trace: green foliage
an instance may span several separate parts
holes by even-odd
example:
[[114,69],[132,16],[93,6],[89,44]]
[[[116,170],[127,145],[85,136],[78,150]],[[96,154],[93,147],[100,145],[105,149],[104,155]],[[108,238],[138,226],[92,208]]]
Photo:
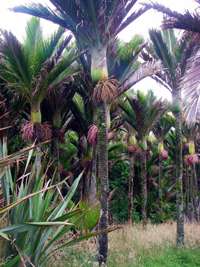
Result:
[[127,205],[128,207],[127,190],[127,183],[129,175],[129,166],[128,162],[122,161],[118,161],[112,168],[111,172],[110,173],[110,189],[115,191],[113,200],[111,202],[111,207],[110,207],[113,218],[114,221],[123,222],[127,221],[128,214]]
[[[48,38],[44,38],[43,32],[40,24],[40,20],[36,18],[32,18],[28,23],[26,29],[26,34],[24,42],[21,43],[11,32],[3,32],[3,38],[0,47],[2,58],[0,69],[0,76],[10,90],[12,90],[19,96],[24,97],[29,104],[35,106],[40,105],[47,94],[47,90],[51,87],[52,91],[55,86],[59,87],[61,83],[73,74],[78,69],[70,66],[77,59],[76,50],[69,46],[69,44],[71,37],[64,39],[63,35],[64,31],[62,28],[58,28],[58,30]],[[68,45],[68,51],[64,53]]]
[[144,43],[144,38],[140,35],[135,35],[133,39],[132,37],[132,40],[126,43],[122,41],[119,41],[118,44],[118,53],[120,60],[125,61],[130,63],[130,62],[134,56],[134,54],[138,51],[140,46]]

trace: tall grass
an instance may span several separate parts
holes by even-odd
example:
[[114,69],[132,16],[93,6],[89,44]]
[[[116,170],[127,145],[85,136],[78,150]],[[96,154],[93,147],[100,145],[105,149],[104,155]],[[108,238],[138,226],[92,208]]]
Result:
[[[200,246],[200,225],[196,224],[185,224],[186,239],[185,248],[180,250],[175,249],[176,239],[176,223],[164,223],[166,224],[154,225],[148,224],[146,230],[143,229],[142,225],[132,225],[134,226],[125,225],[120,229],[111,233],[109,236],[109,250],[110,252],[108,262],[108,267],[196,267],[200,266],[200,255],[198,247]],[[99,266],[95,263],[96,245],[95,239],[93,239],[75,247],[68,252],[62,251],[60,261],[59,258],[55,259],[56,266],[61,267],[90,267]],[[62,259],[65,258],[65,264],[62,265]],[[65,265],[67,261],[69,265]]]

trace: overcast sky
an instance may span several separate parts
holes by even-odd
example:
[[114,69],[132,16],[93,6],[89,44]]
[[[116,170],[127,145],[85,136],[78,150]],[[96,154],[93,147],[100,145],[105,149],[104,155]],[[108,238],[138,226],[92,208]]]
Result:
[[[33,2],[37,3],[36,2],[44,4],[48,4],[50,2],[47,0],[32,0],[34,1],[26,0],[0,0],[0,28],[9,30],[13,32],[19,39],[22,39],[24,34],[24,30],[26,23],[30,16],[22,14],[12,13],[14,12],[9,11],[9,8],[21,4]],[[148,38],[148,30],[151,28],[157,28],[160,26],[162,19],[162,15],[154,11],[149,11],[140,18],[126,29],[119,37],[126,41],[130,40],[133,35],[137,33],[141,34]],[[196,8],[196,4],[194,0],[158,0],[156,1],[167,6],[174,10],[182,12],[187,9],[189,10],[193,10]],[[145,79],[147,80],[141,82],[137,84],[136,89],[154,89],[153,91],[160,97],[170,98],[170,94],[160,86],[150,79]],[[55,25],[47,21],[43,21],[42,23],[44,31],[47,35],[56,29]],[[148,2],[148,0],[141,0],[140,3]]]

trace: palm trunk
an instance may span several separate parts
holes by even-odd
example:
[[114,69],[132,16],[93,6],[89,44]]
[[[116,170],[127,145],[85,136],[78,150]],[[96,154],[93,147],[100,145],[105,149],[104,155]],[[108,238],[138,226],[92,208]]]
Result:
[[129,224],[132,224],[133,222],[133,192],[134,178],[134,174],[135,176],[134,171],[134,157],[133,153],[131,153],[129,154],[130,164],[130,171],[128,185],[128,220]]
[[[41,116],[40,103],[36,102],[31,105],[31,122],[33,123],[34,127],[34,138],[36,141],[36,142],[40,141],[40,134],[39,123],[40,125],[42,121]],[[41,165],[41,148],[38,146],[36,149],[36,160],[35,158],[36,174],[39,175],[40,175]]]
[[142,217],[143,225],[146,226],[147,222],[147,179],[146,162],[146,151],[142,151],[141,162],[141,179],[142,195]]
[[195,215],[195,219],[198,223],[199,221],[199,204],[198,189],[198,183],[196,169],[196,164],[194,163],[192,167],[193,169],[193,189],[194,187],[193,191],[194,193],[193,198],[193,202]]
[[181,94],[181,90],[177,88],[176,87],[173,91],[173,104],[175,109],[174,113],[175,119],[176,141],[177,142],[176,155],[176,182],[177,186],[176,190],[177,194],[176,193],[177,211],[177,237],[176,242],[178,247],[182,247],[184,244],[184,208],[183,187],[183,168],[182,147],[182,105]]
[[190,195],[190,185],[189,174],[188,165],[185,165],[185,198],[186,214],[187,218],[189,218],[189,211]]
[[[98,174],[100,178],[100,188],[101,194],[100,198],[101,206],[101,215],[99,223],[99,229],[100,231],[104,231],[107,229],[108,225],[108,200],[109,192],[108,171],[108,150],[107,137],[106,116],[106,103],[99,108],[99,125],[98,146]],[[100,266],[107,261],[108,247],[108,233],[104,233],[99,236],[99,262]]]
[[93,154],[92,159],[91,175],[90,177],[89,194],[89,203],[93,205],[94,204],[97,202],[97,184],[96,180],[97,174],[97,151],[96,147],[94,147],[92,153]]
[[32,103],[31,108],[31,121],[33,124],[37,124],[41,123],[41,116],[40,103],[34,102],[36,103]]
[[53,117],[53,136],[51,144],[51,152],[53,159],[55,163],[56,171],[56,180],[59,181],[60,181],[60,171],[59,173],[60,157],[59,140],[59,133],[61,125],[61,116],[60,112],[56,112]]
[[161,157],[159,155],[159,170],[158,185],[158,196],[159,206],[159,210],[161,221],[162,219],[162,181],[163,169]]
[[194,222],[194,205],[193,201],[194,197],[194,192],[193,177],[193,172],[191,166],[189,168],[189,218],[191,223]]
[[[108,197],[109,193],[108,170],[108,155],[107,132],[107,120],[108,104],[102,99],[101,103],[99,103],[97,118],[99,130],[98,137],[97,151],[98,157],[98,163],[97,168],[100,181],[100,192],[101,212],[101,216],[99,222],[99,231],[106,231],[108,226]],[[97,82],[108,78],[107,57],[106,58],[107,51],[107,47],[100,47],[91,49],[91,71],[92,81]],[[99,246],[98,257],[99,265],[105,264],[107,260],[108,248],[108,234],[105,232],[99,236]]]

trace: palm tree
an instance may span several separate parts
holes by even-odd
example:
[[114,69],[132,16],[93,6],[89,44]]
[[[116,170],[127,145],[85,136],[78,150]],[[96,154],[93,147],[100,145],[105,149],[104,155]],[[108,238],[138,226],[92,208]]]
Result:
[[154,30],[150,30],[150,36],[153,47],[152,57],[156,58],[161,60],[163,66],[163,70],[157,75],[155,75],[155,79],[162,82],[162,84],[166,85],[166,88],[170,90],[172,94],[172,107],[175,118],[176,140],[177,144],[176,151],[176,169],[177,191],[177,246],[183,246],[184,242],[184,232],[183,193],[182,183],[183,171],[182,148],[182,103],[180,82],[186,71],[186,64],[188,57],[189,59],[195,45],[191,42],[188,42],[188,39],[183,37],[180,41],[177,39],[173,30],[160,31]]
[[68,50],[67,56],[63,55],[65,49],[71,40],[71,36],[69,36],[64,39],[62,38],[64,31],[63,29],[59,28],[50,38],[44,39],[39,19],[33,18],[28,23],[26,29],[26,37],[24,43],[19,42],[15,36],[10,32],[3,32],[3,38],[0,47],[1,58],[0,71],[0,76],[7,88],[14,91],[18,95],[24,98],[30,107],[30,122],[25,125],[23,129],[23,137],[28,141],[37,139],[37,141],[42,141],[51,137],[51,132],[47,124],[42,123],[41,104],[46,96],[49,89],[65,84],[71,73],[68,75],[68,67],[75,61],[75,56]]
[[[26,6],[15,7],[14,11],[28,14],[49,20],[71,31],[74,35],[76,39],[78,48],[81,50],[87,49],[86,55],[81,58],[83,64],[86,60],[91,63],[89,68],[92,80],[96,85],[93,91],[93,99],[96,104],[98,109],[97,114],[97,122],[99,130],[98,139],[98,173],[101,183],[101,216],[99,224],[99,230],[106,230],[108,222],[108,155],[107,132],[107,119],[108,103],[112,101],[118,94],[119,82],[114,78],[109,77],[108,73],[107,56],[108,48],[119,33],[145,12],[149,9],[145,7],[133,10],[137,0],[105,0],[93,1],[89,0],[85,1],[69,0],[50,0],[55,9],[39,4],[30,4]],[[156,70],[148,66],[145,69],[145,73],[141,75],[141,72],[133,77],[130,73],[120,91],[128,90],[138,79],[149,75]],[[99,260],[100,264],[107,261],[108,238],[106,233],[99,236]]]
[[164,113],[166,111],[167,107],[166,103],[161,101],[157,100],[151,91],[146,95],[138,91],[136,96],[128,96],[119,104],[123,112],[123,117],[126,122],[133,128],[136,133],[136,138],[140,146],[140,151],[139,151],[141,162],[141,178],[142,200],[142,217],[144,225],[147,223],[147,210],[146,212],[147,204],[147,193],[148,195],[147,188],[147,137],[150,132],[153,128],[155,124],[160,118]]
[[[189,54],[184,62],[184,69],[186,66],[186,71],[184,71],[182,81],[180,85],[182,89],[183,99],[183,104],[184,111],[186,118],[187,124],[194,124],[200,120],[199,103],[200,103],[199,99],[199,73],[198,69],[199,61],[199,50],[198,45],[200,41],[200,17],[198,11],[191,12],[187,11],[182,14],[178,12],[170,10],[170,9],[160,4],[156,3],[152,3],[144,5],[147,7],[152,8],[162,13],[166,16],[163,22],[163,28],[167,29],[171,29],[175,28],[177,29],[184,30],[183,36],[183,40],[188,40],[188,50]],[[200,4],[200,0],[194,0],[199,6]]]

